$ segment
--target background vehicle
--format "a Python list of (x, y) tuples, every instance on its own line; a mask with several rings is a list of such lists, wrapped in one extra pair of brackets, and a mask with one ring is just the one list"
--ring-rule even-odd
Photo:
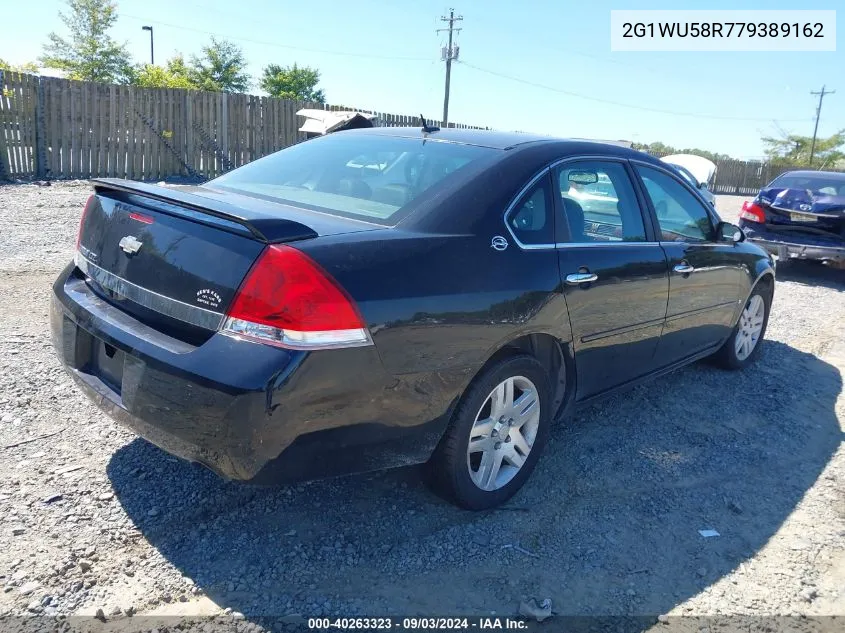
[(305, 118), (305, 122), (298, 130), (304, 133), (308, 139), (334, 132), (351, 129), (370, 128), (374, 126), (375, 115), (353, 111), (338, 111), (306, 108), (298, 110), (296, 114)]
[[(76, 258), (56, 280), (51, 315), (54, 344), (64, 365), (85, 392), (114, 417), (169, 452), (205, 464), (227, 478), (260, 481), (284, 481), (424, 462), (438, 492), (467, 508), (494, 507), (516, 492), (533, 470), (553, 423), (573, 407), (713, 354), (725, 367), (740, 368), (755, 360), (764, 335), (775, 282), (771, 258), (718, 216), (672, 169), (641, 153), (617, 146), (479, 131), (376, 128), (329, 134), (260, 159), (201, 186), (173, 189), (120, 180), (98, 180), (81, 220)], [(578, 199), (567, 192), (593, 187), (594, 193)], [(656, 214), (657, 200), (667, 208), (666, 216)]]
[(687, 182), (699, 192), (702, 197), (715, 207), (716, 203), (715, 196), (710, 190), (716, 171), (716, 165), (710, 160), (700, 156), (688, 154), (680, 154), (662, 157), (661, 160), (676, 169)]
[(697, 189), (700, 195), (710, 204), (714, 207), (716, 206), (716, 200), (715, 196), (706, 186), (702, 186), (696, 179), (694, 175), (686, 168), (680, 165), (669, 164), (693, 187)]
[(838, 267), (845, 267), (845, 173), (814, 171), (790, 171), (779, 176), (761, 190), (753, 200), (744, 203), (740, 216), (740, 224), (750, 240), (784, 260), (795, 258), (826, 261)]

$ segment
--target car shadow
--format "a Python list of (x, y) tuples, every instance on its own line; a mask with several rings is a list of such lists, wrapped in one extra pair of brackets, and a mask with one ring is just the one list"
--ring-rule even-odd
[[(147, 540), (222, 609), (228, 607), (256, 622), (292, 613), (305, 615), (514, 615), (522, 597), (552, 598), (556, 613), (579, 615), (636, 615), (665, 613), (733, 571), (768, 542), (816, 482), (843, 438), (834, 408), (843, 383), (835, 366), (784, 344), (767, 342), (756, 365), (735, 374), (699, 363), (585, 409), (555, 428), (542, 460), (526, 487), (502, 509), (476, 513), (458, 510), (428, 492), (415, 467), (270, 489), (224, 482), (201, 467), (182, 462), (138, 438), (116, 451), (107, 471), (121, 505)], [(718, 531), (719, 536), (703, 538), (702, 529)]]
[(781, 282), (786, 281), (798, 283), (805, 285), (822, 287), (841, 291), (845, 291), (845, 269), (835, 269), (820, 262), (794, 259), (789, 261), (780, 261), (777, 266), (777, 280)]

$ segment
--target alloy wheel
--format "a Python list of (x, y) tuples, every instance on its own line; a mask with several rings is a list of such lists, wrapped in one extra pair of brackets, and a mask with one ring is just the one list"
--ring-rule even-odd
[(765, 303), (763, 299), (759, 294), (755, 294), (751, 298), (740, 316), (739, 325), (735, 340), (735, 352), (738, 360), (742, 361), (749, 357), (754, 350), (759, 340), (765, 318)]
[(478, 412), (471, 430), (467, 451), (467, 465), (471, 479), (479, 489), (489, 491), (500, 489), (513, 479), (525, 463), (535, 441), (540, 421), (540, 400), (535, 383), (523, 376), (513, 376), (503, 381), (493, 389)]

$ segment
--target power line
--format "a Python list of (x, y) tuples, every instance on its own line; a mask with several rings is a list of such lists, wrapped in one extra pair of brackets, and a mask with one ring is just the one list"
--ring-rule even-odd
[[(569, 56), (577, 56), (607, 64), (630, 68), (634, 68), (639, 71), (646, 71), (666, 78), (666, 69), (658, 70), (644, 65), (640, 62), (626, 62), (621, 60), (599, 55), (587, 53), (582, 50), (571, 47), (564, 47), (542, 40), (532, 39), (531, 43), (541, 48), (559, 53), (565, 53)], [(499, 29), (499, 24), (486, 21), (483, 16), (473, 15), (473, 24), (479, 21), (483, 23), (481, 31), (497, 33), (501, 36), (512, 36), (512, 30), (509, 24), (506, 30)], [(695, 78), (690, 79), (689, 75), (674, 75), (678, 78), (696, 82), (700, 87), (700, 80)]]
[(459, 28), (455, 28), (454, 24), (463, 20), (463, 16), (455, 16), (454, 9), (450, 9), (449, 16), (441, 16), (441, 21), (448, 22), (448, 29), (438, 29), (437, 32), (448, 31), (448, 44), (442, 51), (442, 56), (446, 63), (446, 70), (444, 100), (442, 123), (443, 128), (448, 126), (448, 111), (450, 91), (451, 67), (451, 63), (458, 60), (459, 46), (453, 46), (453, 33), (462, 30)]
[[(480, 67), (464, 61), (459, 61), (462, 65), (473, 69), (477, 71), (534, 87), (590, 101), (643, 111), (670, 115), (719, 120), (748, 121), (771, 121), (773, 118), (749, 117), (739, 117), (674, 111), (644, 106), (591, 96), (538, 83)], [(808, 121), (804, 119), (779, 119), (786, 122)]]
[(358, 53), (333, 50), (307, 48), (299, 46), (280, 44), (280, 43), (235, 36), (166, 22), (130, 14), (122, 13), (122, 16), (141, 21), (170, 27), (176, 29), (205, 34), (230, 40), (234, 40), (297, 51), (350, 57), (407, 61), (431, 61), (430, 57), (417, 57), (373, 54), (369, 53)]
[(834, 94), (835, 91), (826, 91), (825, 87), (823, 84), (821, 91), (816, 92), (816, 91), (811, 92), (811, 95), (819, 95), (819, 102), (816, 111), (815, 123), (811, 146), (811, 151), (809, 159), (809, 166), (812, 166), (814, 156), (818, 127), (823, 100), (826, 94)]

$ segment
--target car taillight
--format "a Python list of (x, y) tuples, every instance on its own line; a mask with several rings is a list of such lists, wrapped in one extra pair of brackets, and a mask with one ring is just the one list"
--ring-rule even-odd
[(262, 253), (242, 283), (228, 311), (221, 329), (223, 333), (277, 346), (295, 349), (319, 349), (367, 345), (372, 343), (371, 337), (353, 301), (331, 276), (309, 257), (300, 251), (284, 245), (270, 245)]
[(745, 201), (743, 204), (742, 209), (739, 215), (740, 218), (749, 221), (759, 223), (765, 223), (766, 217), (764, 209), (753, 201)]
[(93, 205), (95, 198), (95, 194), (91, 194), (88, 199), (83, 210), (80, 220), (77, 234), (76, 245), (77, 250), (79, 249), (81, 242), (83, 227), (87, 214)]

